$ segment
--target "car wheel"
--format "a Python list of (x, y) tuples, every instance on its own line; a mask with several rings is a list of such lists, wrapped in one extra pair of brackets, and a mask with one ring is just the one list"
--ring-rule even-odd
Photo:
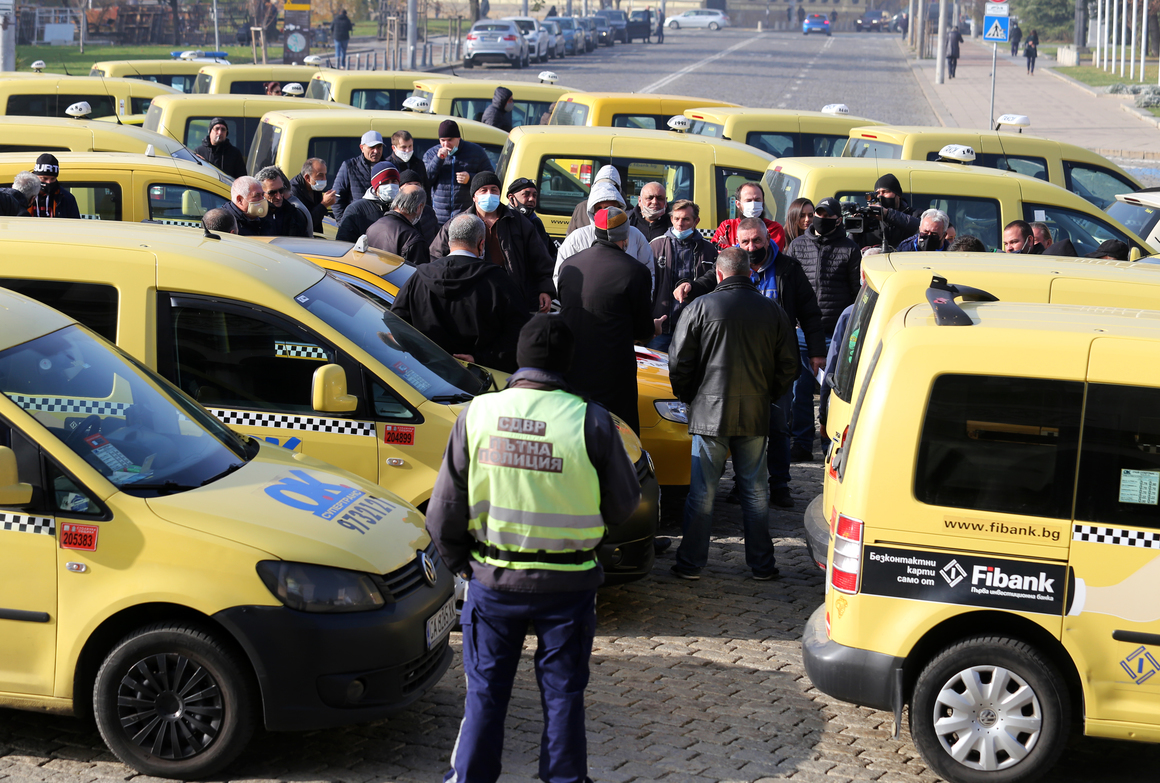
[(719, 24), (715, 22), (710, 22), (708, 26), (708, 29), (714, 31), (719, 30), (720, 28)]
[(200, 627), (185, 624), (159, 623), (139, 629), (118, 643), (100, 666), (94, 685), (94, 712), (100, 734), (112, 752), (125, 764), (147, 775), (188, 780), (209, 776), (223, 769), (240, 755), (253, 734), (257, 713), (253, 686), (245, 659)]
[(674, 22), (669, 25), (671, 29), (675, 30), (679, 30), (680, 26), (678, 22)]
[(467, 69), (471, 69), (474, 67), (474, 63), (469, 59), (465, 59), (464, 62), (464, 68)]
[(939, 776), (956, 783), (1010, 783), (1035, 779), (1052, 768), (1065, 747), (1070, 727), (1070, 698), (1060, 672), (1044, 655), (1026, 643), (1011, 638), (979, 636), (965, 640), (945, 649), (924, 668), (916, 684), (910, 708), (911, 734), (927, 765)]

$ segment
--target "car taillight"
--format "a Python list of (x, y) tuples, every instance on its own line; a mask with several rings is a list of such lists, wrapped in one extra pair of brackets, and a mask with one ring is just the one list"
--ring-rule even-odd
[(468, 41), (473, 41), (478, 40), (478, 36), (469, 33), (466, 37), (467, 42)]
[(582, 164), (580, 168), (580, 174), (579, 178), (583, 185), (591, 185), (592, 179), (592, 164)]
[(857, 593), (860, 577), (864, 523), (860, 520), (839, 514), (836, 525), (833, 552), (830, 569), (832, 586), (839, 591), (850, 594)]
[(514, 42), (518, 40), (517, 36), (507, 35), (502, 38), (503, 41)]

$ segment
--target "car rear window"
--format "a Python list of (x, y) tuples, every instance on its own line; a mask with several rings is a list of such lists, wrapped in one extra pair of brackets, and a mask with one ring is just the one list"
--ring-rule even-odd
[(589, 107), (583, 103), (568, 101), (557, 102), (549, 122), (550, 125), (559, 125), (582, 126), (586, 124), (589, 113)]
[(197, 76), (194, 86), (193, 93), (196, 94), (208, 94), (210, 91), (212, 79), (211, 74), (201, 73)]
[(333, 93), (333, 87), (332, 83), (324, 79), (312, 79), (309, 83), (304, 97), (313, 99), (326, 100), (331, 100)]
[[(766, 203), (767, 209), (773, 212), (772, 219), (784, 225), (790, 203), (797, 198), (801, 188), (801, 180), (785, 173), (779, 168), (766, 171), (763, 180), (763, 185), (766, 191), (767, 199)], [(772, 203), (773, 209), (769, 208)]]
[(902, 159), (902, 146), (883, 141), (861, 138), (851, 138), (847, 143), (842, 154), (843, 157), (893, 159)]
[(481, 24), (477, 23), (472, 29), (477, 32), (481, 31), (486, 32), (510, 32), (511, 30), (508, 24)]

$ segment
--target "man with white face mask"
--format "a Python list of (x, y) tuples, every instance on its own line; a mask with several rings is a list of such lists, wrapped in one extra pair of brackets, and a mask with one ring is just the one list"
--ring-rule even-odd
[(243, 236), (257, 236), (264, 235), (265, 221), (269, 205), (260, 182), (252, 177), (244, 176), (235, 179), (231, 187), (231, 202), (225, 207), (235, 218), (239, 234)]
[(362, 198), (352, 204), (343, 215), (336, 237), (338, 241), (356, 242), (371, 225), (380, 219), (390, 210), (392, 202), (399, 192), (400, 184), (399, 172), (392, 163), (382, 161), (374, 165), (369, 187)]
[(639, 192), (637, 204), (629, 213), (629, 224), (643, 233), (648, 241), (664, 236), (671, 227), (671, 220), (668, 211), (668, 204), (665, 186), (659, 182), (649, 182), (644, 185)]
[[(498, 176), (489, 170), (475, 174), (468, 187), (472, 196), (473, 213), (483, 221), (486, 228), (486, 239), (483, 256), (485, 260), (504, 268), (509, 274), (519, 290), (521, 298), (518, 306), (525, 312), (547, 312), (556, 293), (552, 278), (554, 264), (531, 222), (517, 211), (501, 203), (501, 182)], [(429, 249), (432, 258), (442, 258), (450, 252), (449, 234), (452, 221), (448, 220)]]
[(385, 160), (394, 164), (401, 176), (409, 171), (416, 173), (424, 190), (428, 191), (428, 179), (422, 156), (416, 156), (413, 136), (406, 130), (397, 130), (390, 138), (391, 149), (390, 154)]
[(330, 208), (336, 202), (336, 190), (327, 189), (328, 182), (327, 178), (328, 170), (326, 162), (320, 158), (310, 158), (304, 164), (300, 173), (291, 180), (291, 194), (308, 209), (311, 215), (313, 233), (322, 234), (322, 223)]
[(764, 195), (761, 187), (758, 183), (745, 182), (736, 189), (735, 196), (735, 208), (737, 217), (724, 220), (718, 227), (712, 239), (713, 244), (722, 249), (738, 245), (737, 233), (740, 220), (747, 218), (762, 218), (767, 228), (770, 240), (778, 246), (779, 250), (785, 250), (788, 243), (785, 231), (781, 225), (775, 221), (764, 218)]

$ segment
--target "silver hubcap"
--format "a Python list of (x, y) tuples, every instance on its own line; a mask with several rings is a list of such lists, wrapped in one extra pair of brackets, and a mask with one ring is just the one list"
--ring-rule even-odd
[(1039, 699), (1026, 681), (1008, 669), (992, 666), (975, 666), (954, 674), (942, 687), (934, 705), (933, 728), (945, 751), (958, 762), (971, 769), (989, 771), (1006, 769), (1020, 762), (1032, 751), (1041, 734), (1043, 717)]

